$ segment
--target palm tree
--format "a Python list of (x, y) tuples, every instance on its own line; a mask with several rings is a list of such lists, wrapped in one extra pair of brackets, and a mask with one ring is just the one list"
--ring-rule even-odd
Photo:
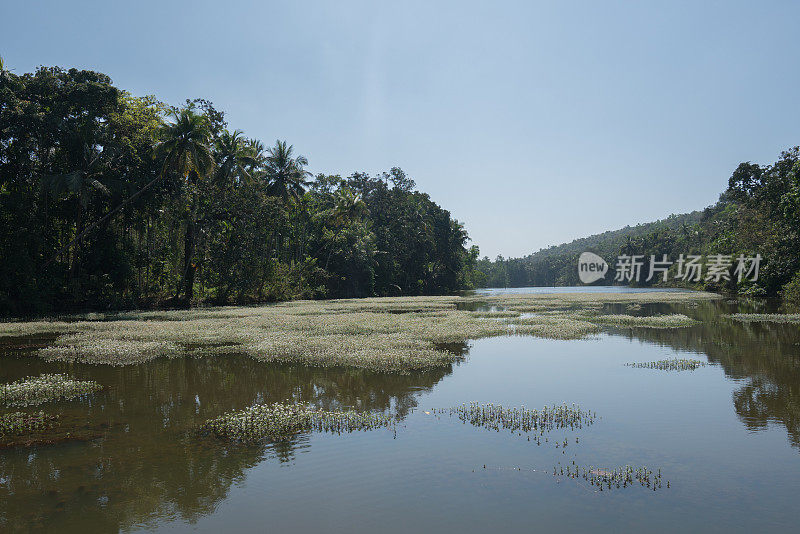
[(277, 196), (286, 201), (290, 198), (296, 200), (302, 196), (310, 183), (306, 179), (312, 174), (304, 168), (308, 163), (307, 159), (303, 156), (292, 157), (293, 147), (284, 141), (277, 140), (275, 146), (268, 150), (264, 168), (264, 177), (268, 185), (268, 192), (272, 195)]
[[(162, 132), (162, 139), (157, 148), (162, 152), (164, 159), (161, 175), (173, 173), (184, 180), (189, 193), (189, 206), (186, 213), (186, 229), (184, 241), (184, 253), (182, 285), (186, 300), (190, 302), (193, 297), (193, 290), (196, 265), (193, 261), (195, 249), (197, 226), (196, 219), (197, 203), (196, 185), (200, 179), (209, 175), (214, 167), (214, 160), (209, 143), (211, 134), (206, 117), (188, 108), (173, 113), (174, 121), (165, 125)], [(179, 285), (176, 296), (180, 295), (181, 289)]]
[(254, 152), (243, 137), (243, 132), (239, 130), (232, 132), (224, 130), (215, 144), (216, 154), (216, 177), (219, 182), (231, 182), (238, 183), (243, 180), (252, 181), (251, 170), (257, 162)]
[(328, 217), (329, 222), (338, 227), (337, 231), (330, 241), (329, 246), (330, 246), (325, 265), (325, 270), (327, 270), (331, 258), (335, 243), (347, 225), (354, 220), (368, 214), (369, 210), (364, 202), (361, 194), (348, 187), (341, 187), (336, 191), (334, 199), (334, 207), (324, 212)]

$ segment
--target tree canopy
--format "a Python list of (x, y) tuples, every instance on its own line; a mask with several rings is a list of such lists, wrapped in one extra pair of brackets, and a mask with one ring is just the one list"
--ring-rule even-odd
[(204, 99), (188, 100), (178, 109), (159, 102), (154, 96), (136, 97), (114, 86), (108, 76), (90, 70), (43, 68), (20, 76), (0, 68), (0, 254), (0, 315), (26, 315), (85, 309), (106, 309), (201, 303), (240, 303), (300, 298), (349, 297), (453, 292), (474, 285), (477, 247), (467, 248), (468, 236), (462, 225), (424, 193), (398, 167), (374, 177), (361, 172), (344, 177), (309, 173), (308, 160), (282, 139), (269, 146), (228, 126), (224, 114)]

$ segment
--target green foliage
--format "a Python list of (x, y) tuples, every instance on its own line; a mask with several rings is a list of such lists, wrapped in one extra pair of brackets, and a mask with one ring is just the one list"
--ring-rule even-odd
[(800, 272), (798, 272), (783, 288), (781, 292), (781, 297), (786, 303), (796, 307), (800, 307)]
[(311, 180), (306, 157), (295, 155), (293, 147), (281, 139), (271, 148), (228, 127), (224, 114), (206, 100), (188, 100), (182, 108), (171, 108), (151, 96), (137, 98), (115, 87), (104, 74), (74, 69), (46, 68), (19, 76), (0, 69), (0, 253), (0, 315), (30, 315), (70, 310), (263, 301), (302, 298), (372, 296), (453, 292), (475, 284), (477, 249), (466, 249), (467, 235), (462, 226), (426, 195), (414, 190), (414, 182), (397, 168), (375, 177), (358, 172), (348, 178), (320, 175)]
[[(638, 285), (657, 285), (662, 283), (657, 277), (647, 282), (650, 257), (676, 259), (681, 254), (707, 256), (711, 254), (752, 257), (759, 253), (762, 257), (758, 281), (754, 283), (744, 277), (741, 281), (731, 272), (731, 282), (715, 284), (702, 281), (694, 285), (710, 290), (730, 290), (754, 296), (775, 296), (783, 288), (783, 297), (790, 300), (797, 291), (790, 281), (800, 269), (800, 150), (796, 147), (781, 154), (779, 160), (771, 165), (761, 166), (748, 162), (739, 165), (730, 178), (728, 187), (716, 204), (700, 212), (672, 216), (663, 220), (599, 234), (540, 251), (524, 258), (491, 260), (484, 258), (478, 262), (478, 270), (483, 273), (482, 285), (500, 287), (580, 285), (576, 266), (579, 253), (591, 251), (606, 259), (613, 271), (615, 258), (620, 254), (644, 256), (643, 276)], [(602, 283), (609, 283), (612, 278), (608, 277)], [(674, 283), (674, 273), (669, 276)]]

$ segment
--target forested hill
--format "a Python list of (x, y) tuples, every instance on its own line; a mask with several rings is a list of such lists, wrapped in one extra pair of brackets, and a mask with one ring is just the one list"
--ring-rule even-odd
[[(482, 287), (554, 286), (579, 285), (577, 261), (581, 252), (590, 251), (602, 256), (613, 268), (617, 255), (643, 255), (647, 272), (651, 254), (660, 258), (664, 253), (673, 260), (681, 254), (700, 255), (707, 259), (709, 255), (754, 256), (759, 253), (762, 259), (759, 279), (754, 282), (733, 276), (730, 282), (702, 281), (692, 285), (712, 290), (721, 289), (759, 295), (782, 295), (788, 299), (800, 299), (800, 150), (796, 147), (782, 153), (779, 160), (769, 165), (760, 165), (748, 162), (740, 164), (731, 175), (728, 188), (721, 194), (718, 202), (702, 211), (672, 216), (662, 220), (602, 233), (538, 251), (526, 257), (507, 259), (500, 257), (494, 260), (485, 257), (478, 262)], [(644, 279), (638, 285), (649, 285)]]
[(310, 175), (308, 161), (283, 140), (269, 146), (228, 124), (224, 113), (205, 100), (187, 100), (184, 106), (171, 107), (152, 97), (136, 97), (115, 86), (107, 75), (91, 71), (42, 67), (35, 73), (18, 75), (5, 70), (0, 62), (0, 315), (23, 315), (93, 309), (189, 305), (195, 303), (241, 303), (299, 298), (349, 297), (448, 293), (473, 286), (477, 248), (467, 246), (468, 236), (463, 226), (426, 194), (417, 191), (413, 180), (397, 167), (378, 175)]
[(698, 223), (702, 218), (702, 212), (696, 211), (690, 213), (677, 215), (673, 214), (664, 219), (653, 222), (639, 224), (605, 232), (578, 239), (571, 242), (542, 249), (524, 258), (528, 261), (536, 261), (544, 258), (574, 253), (579, 254), (584, 251), (589, 250), (616, 253), (628, 238), (639, 238), (663, 230), (675, 230), (685, 226), (690, 226)]

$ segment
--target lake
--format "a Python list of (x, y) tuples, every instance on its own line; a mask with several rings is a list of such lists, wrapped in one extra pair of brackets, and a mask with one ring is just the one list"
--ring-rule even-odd
[[(493, 337), (454, 347), (464, 358), (445, 368), (399, 374), (259, 362), (243, 355), (159, 359), (133, 366), (118, 367), (46, 362), (30, 355), (53, 340), (45, 336), (0, 340), (0, 383), (40, 373), (58, 372), (110, 386), (95, 396), (57, 405), (53, 410), (97, 433), (95, 439), (36, 447), (0, 450), (0, 531), (57, 530), (62, 533), (149, 530), (163, 532), (224, 532), (276, 531), (315, 532), (502, 531), (506, 532), (614, 530), (659, 532), (688, 531), (795, 531), (800, 517), (800, 328), (797, 324), (740, 323), (722, 316), (738, 311), (771, 311), (772, 304), (720, 300), (694, 304), (644, 305), (638, 314), (682, 313), (702, 322), (696, 326), (670, 329), (606, 327), (586, 339), (565, 341), (516, 336)], [(340, 435), (302, 434), (289, 441), (251, 445), (228, 444), (196, 434), (195, 428), (207, 419), (257, 403), (305, 401), (323, 407), (383, 411), (398, 415), (397, 427)], [(538, 409), (546, 405), (575, 403), (597, 414), (593, 424), (574, 429), (556, 428), (532, 440), (524, 433), (476, 427), (439, 410), (471, 402)], [(560, 474), (568, 466), (584, 466), (600, 473), (627, 464), (661, 471), (664, 483), (657, 490), (638, 484), (601, 491), (589, 481)], [(697, 359), (709, 365), (690, 371), (666, 371), (625, 365), (673, 358)]]

